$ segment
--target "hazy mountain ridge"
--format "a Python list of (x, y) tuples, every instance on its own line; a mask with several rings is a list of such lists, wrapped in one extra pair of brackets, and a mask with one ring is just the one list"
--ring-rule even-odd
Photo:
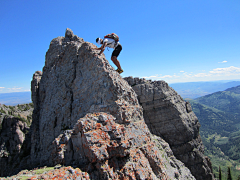
[(174, 83), (169, 85), (174, 89), (184, 98), (190, 98), (192, 99), (207, 95), (215, 92), (222, 91), (223, 91), (229, 88), (235, 87), (240, 85), (240, 81), (238, 80), (232, 80), (227, 81), (224, 80), (220, 81), (202, 82), (196, 82), (178, 83)]
[[(176, 91), (184, 98), (192, 98), (192, 99), (207, 95), (215, 92), (222, 91), (231, 91), (232, 87), (240, 85), (240, 81), (228, 81), (230, 82), (222, 81), (216, 81), (212, 82), (199, 82), (179, 83), (174, 83), (169, 85)], [(31, 93), (30, 91), (28, 92), (22, 92), (4, 93), (0, 93), (0, 103), (2, 104), (14, 106), (18, 104), (31, 103)], [(238, 90), (238, 95), (240, 92), (240, 90)]]
[(0, 103), (2, 104), (14, 106), (18, 104), (22, 104), (29, 103), (33, 102), (31, 100), (31, 93), (30, 91), (28, 92), (21, 92), (5, 93), (0, 93)]
[(235, 93), (236, 94), (240, 94), (240, 86), (236, 86), (238, 87), (234, 87), (226, 89), (225, 91), (229, 91)]

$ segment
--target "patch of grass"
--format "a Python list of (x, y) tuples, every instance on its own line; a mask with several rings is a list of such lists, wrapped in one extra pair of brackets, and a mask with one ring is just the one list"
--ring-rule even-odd
[(37, 174), (41, 174), (47, 171), (54, 170), (54, 167), (45, 167), (47, 168), (39, 169), (35, 170), (34, 172)]
[[(27, 180), (32, 178), (30, 177), (33, 177), (35, 175), (39, 175), (45, 173), (43, 172), (47, 172), (51, 170), (54, 170), (54, 167), (46, 167), (44, 168), (38, 169), (30, 171), (26, 170), (21, 171), (21, 172), (25, 171), (26, 174), (18, 175), (16, 175), (9, 177), (15, 179)], [(6, 180), (10, 178), (5, 178), (1, 177), (0, 177), (0, 179)]]
[(25, 176), (21, 176), (20, 179), (23, 180), (28, 180), (32, 177), (30, 176), (29, 176), (23, 175)]

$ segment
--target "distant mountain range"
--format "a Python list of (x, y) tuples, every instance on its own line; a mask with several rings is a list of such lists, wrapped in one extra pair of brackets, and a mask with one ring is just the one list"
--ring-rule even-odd
[(31, 93), (30, 91), (28, 92), (22, 92), (6, 93), (0, 93), (0, 103), (2, 104), (14, 106), (20, 104), (30, 103), (32, 102), (31, 99)]
[[(240, 85), (240, 80), (238, 81), (227, 81), (223, 80), (223, 81), (203, 82), (195, 82), (181, 83), (177, 83), (169, 84), (172, 88), (180, 94), (183, 98), (189, 98), (193, 99), (196, 98), (219, 91), (221, 91)], [(28, 103), (32, 102), (31, 99), (31, 92), (16, 92), (12, 93), (0, 93), (0, 102), (1, 104), (10, 105), (14, 105)]]
[(223, 81), (202, 82), (192, 82), (182, 83), (178, 83), (168, 84), (184, 98), (190, 98), (192, 99), (196, 98), (219, 91), (223, 91), (229, 88), (238, 86), (240, 85), (240, 81), (227, 81), (223, 80)]

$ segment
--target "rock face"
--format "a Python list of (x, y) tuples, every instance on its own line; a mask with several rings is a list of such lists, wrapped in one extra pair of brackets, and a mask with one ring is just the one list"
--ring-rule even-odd
[[(177, 160), (171, 148), (180, 147), (180, 144), (175, 142), (175, 140), (183, 142), (181, 145), (191, 148), (191, 140), (197, 140), (199, 127), (197, 119), (194, 121), (188, 117), (184, 119), (178, 119), (179, 130), (189, 130), (184, 137), (173, 137), (176, 139), (171, 139), (171, 132), (158, 134), (149, 125), (150, 119), (143, 119), (146, 112), (139, 103), (139, 97), (130, 85), (110, 65), (104, 55), (98, 56), (93, 44), (87, 42), (73, 34), (71, 30), (67, 29), (64, 37), (59, 37), (52, 40), (49, 49), (46, 54), (46, 58), (45, 65), (42, 72), (38, 71), (33, 75), (33, 79), (31, 84), (32, 94), (32, 99), (34, 104), (33, 121), (29, 132), (22, 146), (19, 157), (16, 159), (17, 167), (8, 166), (7, 174), (12, 174), (22, 169), (47, 166), (54, 166), (58, 164), (80, 168), (79, 173), (90, 179), (196, 179), (182, 161)], [(173, 110), (172, 114), (176, 113), (173, 117), (182, 113), (177, 110), (171, 109), (169, 111)], [(165, 121), (166, 127), (170, 130), (171, 125)], [(188, 150), (189, 154), (198, 151)], [(163, 98), (159, 89), (159, 96)], [(202, 147), (200, 139), (199, 141), (200, 145), (195, 145)], [(194, 158), (199, 156), (190, 156)], [(187, 128), (181, 124), (185, 124)], [(183, 153), (184, 158), (186, 154)]]
[(143, 108), (144, 119), (150, 130), (154, 134), (158, 136), (163, 138), (170, 146), (175, 156), (180, 160), (190, 169), (192, 173), (197, 179), (202, 180), (213, 179), (213, 176), (211, 168), (211, 164), (208, 158), (204, 156), (204, 149), (201, 138), (199, 134), (199, 129), (200, 125), (197, 118), (192, 110), (191, 105), (183, 100), (166, 82), (162, 81), (151, 81), (137, 78), (127, 77), (125, 79), (134, 89), (138, 96), (139, 102)]
[(0, 173), (4, 175), (7, 170), (8, 172), (8, 164), (10, 164), (14, 165), (15, 158), (19, 156), (22, 145), (25, 139), (25, 135), (29, 129), (27, 123), (22, 121), (18, 118), (11, 116), (5, 116), (2, 123), (2, 128), (0, 132)]
[(17, 165), (16, 160), (19, 156), (27, 134), (30, 128), (30, 125), (32, 121), (32, 113), (33, 109), (32, 104), (25, 104), (14, 106), (8, 106), (1, 104), (0, 105), (0, 174), (5, 175), (9, 168), (9, 166), (13, 167)]
[(153, 141), (150, 133), (144, 121), (131, 122), (122, 124), (116, 123), (116, 118), (106, 113), (100, 112), (102, 113), (91, 113), (82, 118), (77, 122), (72, 130), (68, 130), (56, 138), (53, 143), (55, 145), (50, 149), (51, 155), (51, 164), (69, 164), (77, 166), (83, 171), (88, 172), (90, 179), (170, 179), (195, 179), (184, 165), (173, 156), (169, 156), (163, 149), (161, 145), (157, 140)]
[[(88, 113), (95, 112), (107, 112), (115, 116), (117, 122), (122, 123), (132, 121), (137, 121), (142, 120), (142, 108), (140, 107), (135, 93), (125, 80), (120, 77), (108, 63), (104, 56), (99, 57), (95, 56), (95, 50), (92, 49), (94, 45), (84, 41), (71, 33), (68, 29), (65, 37), (59, 37), (52, 40), (50, 47), (46, 54), (46, 60), (42, 75), (38, 72), (34, 74), (32, 83), (33, 97), (33, 102), (36, 110), (33, 117), (32, 137), (31, 160), (42, 165), (48, 164), (50, 153), (48, 148), (54, 139), (65, 130), (73, 128), (77, 121)], [(40, 76), (41, 78), (39, 83)]]

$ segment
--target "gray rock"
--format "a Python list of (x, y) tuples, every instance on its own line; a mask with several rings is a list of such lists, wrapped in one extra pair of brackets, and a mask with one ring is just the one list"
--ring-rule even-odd
[(0, 132), (0, 174), (5, 175), (8, 170), (9, 166), (9, 165), (14, 166), (16, 165), (16, 160), (20, 154), (21, 148), (25, 139), (25, 135), (29, 130), (28, 124), (24, 122), (20, 120), (20, 119), (13, 116), (6, 115), (3, 120), (2, 124), (2, 128)]
[[(128, 124), (117, 124), (113, 116), (106, 113), (89, 113), (78, 121), (75, 125), (72, 131), (65, 132), (59, 136), (54, 141), (54, 145), (49, 150), (52, 156), (49, 159), (52, 164), (57, 164), (74, 165), (88, 172), (93, 179), (122, 179), (126, 178), (141, 179), (177, 179), (181, 180), (190, 179), (194, 180), (195, 179), (191, 174), (188, 168), (185, 167), (183, 163), (176, 159), (170, 149), (167, 143), (165, 142), (159, 137), (151, 135), (144, 121), (132, 122)], [(98, 122), (103, 116), (105, 121)], [(165, 149), (168, 149), (169, 153), (166, 153)], [(105, 131), (105, 129), (112, 129), (109, 131)], [(162, 143), (165, 145), (163, 149)]]
[(33, 161), (40, 161), (40, 165), (45, 165), (50, 155), (47, 149), (53, 140), (65, 130), (73, 128), (78, 119), (90, 112), (108, 112), (115, 116), (117, 122), (122, 123), (130, 121), (137, 121), (142, 120), (142, 109), (139, 105), (135, 93), (132, 89), (110, 65), (103, 55), (101, 57), (96, 56), (96, 51), (92, 49), (95, 45), (83, 41), (80, 37), (75, 41), (68, 42), (65, 38), (60, 37), (52, 40), (50, 47), (46, 54), (46, 60), (40, 82), (38, 78), (41, 77), (35, 73), (32, 81), (33, 99), (36, 110), (33, 116), (34, 120), (32, 128), (33, 133), (31, 138), (32, 140), (31, 157)]
[(68, 28), (67, 27), (65, 34), (65, 38), (67, 38), (71, 39), (74, 35), (72, 30)]
[(200, 125), (197, 118), (192, 110), (190, 103), (184, 101), (166, 82), (162, 81), (148, 81), (148, 80), (130, 77), (124, 79), (130, 84), (137, 94), (139, 102), (143, 108), (144, 119), (150, 130), (153, 134), (163, 138), (170, 146), (173, 152), (173, 154), (189, 168), (194, 176), (199, 180), (204, 180), (213, 179), (212, 167), (208, 165), (211, 164), (208, 158), (204, 156), (204, 148), (199, 132)]

